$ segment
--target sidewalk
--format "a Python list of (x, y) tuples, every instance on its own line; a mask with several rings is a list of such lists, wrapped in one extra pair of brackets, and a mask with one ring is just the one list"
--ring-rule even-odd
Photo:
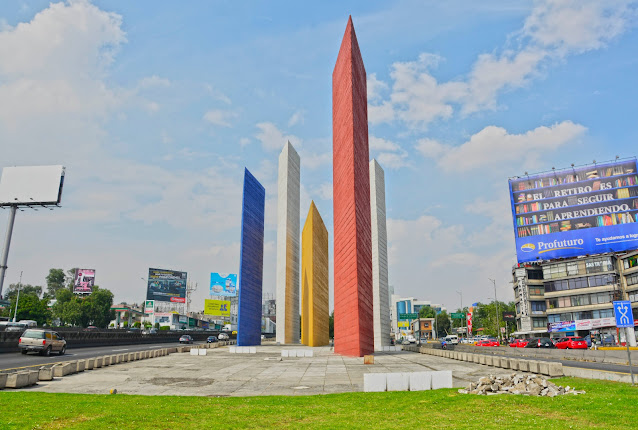
[(331, 352), (329, 347), (313, 348), (315, 357), (301, 358), (281, 358), (281, 349), (308, 349), (303, 346), (272, 346), (257, 346), (257, 354), (230, 354), (228, 347), (207, 350), (207, 356), (193, 356), (187, 353), (178, 353), (150, 360), (131, 362), (85, 372), (43, 383), (24, 390), (57, 393), (107, 394), (111, 388), (116, 388), (118, 393), (148, 395), (237, 396), (281, 395), (305, 395), (363, 391), (363, 377), (364, 373), (409, 372), (433, 370), (453, 370), (454, 387), (462, 387), (484, 375), (511, 375), (511, 370), (493, 368), (481, 365), (408, 352), (376, 353), (374, 365), (363, 365), (363, 358), (344, 357)]

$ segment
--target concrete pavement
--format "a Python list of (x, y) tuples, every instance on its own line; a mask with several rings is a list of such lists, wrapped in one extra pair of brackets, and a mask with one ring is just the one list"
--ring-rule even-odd
[(278, 395), (303, 395), (363, 391), (363, 377), (365, 373), (413, 372), (433, 370), (452, 370), (454, 387), (462, 387), (484, 375), (510, 375), (513, 371), (410, 352), (376, 353), (373, 365), (363, 365), (363, 358), (344, 357), (333, 353), (329, 347), (313, 348), (315, 357), (293, 358), (281, 358), (281, 349), (309, 349), (302, 346), (283, 346), (267, 345), (257, 347), (257, 354), (230, 354), (228, 347), (209, 349), (206, 356), (196, 356), (185, 353), (177, 353), (149, 360), (124, 363), (48, 381), (41, 381), (28, 391), (105, 394), (115, 387), (118, 393), (148, 395), (239, 396)]

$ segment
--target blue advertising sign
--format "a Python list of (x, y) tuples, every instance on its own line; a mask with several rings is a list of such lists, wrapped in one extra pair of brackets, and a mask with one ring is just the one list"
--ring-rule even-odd
[(634, 328), (634, 321), (630, 301), (613, 301), (614, 312), (616, 321), (616, 326), (619, 328), (627, 327)]
[(548, 323), (548, 331), (549, 333), (556, 332), (564, 332), (573, 331), (576, 329), (576, 325), (575, 321), (559, 321), (561, 322)]
[(621, 251), (638, 248), (638, 179), (635, 159), (627, 161), (591, 165), (510, 179), (509, 184), (518, 263)]
[(210, 292), (211, 295), (233, 297), (237, 295), (237, 274), (231, 274), (211, 273)]

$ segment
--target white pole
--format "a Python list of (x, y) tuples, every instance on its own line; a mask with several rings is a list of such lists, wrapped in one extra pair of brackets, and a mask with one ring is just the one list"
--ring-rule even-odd
[(13, 322), (17, 322), (17, 312), (19, 300), (20, 293), (21, 287), (21, 282), (22, 274), (23, 272), (21, 270), (20, 278), (18, 286), (18, 292), (16, 300), (16, 305), (15, 305)]
[(2, 261), (0, 267), (0, 297), (2, 297), (3, 286), (7, 264), (9, 250), (12, 234), (17, 206), (11, 206), (11, 207), (5, 239), (4, 248), (2, 256)]

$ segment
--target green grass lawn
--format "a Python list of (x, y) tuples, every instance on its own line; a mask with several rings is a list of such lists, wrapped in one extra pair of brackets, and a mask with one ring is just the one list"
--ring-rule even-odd
[(453, 389), (420, 392), (350, 393), (329, 395), (288, 397), (282, 396), (209, 398), (205, 397), (58, 394), (0, 391), (0, 429), (172, 429), (281, 428), (402, 428), (409, 429), (432, 428), (496, 428), (501, 430), (516, 428), (554, 429), (571, 428), (638, 428), (638, 387), (620, 383), (569, 378), (553, 379), (559, 385), (569, 385), (588, 392), (583, 395), (569, 395), (552, 398), (537, 398), (509, 395), (488, 396), (462, 395)]

